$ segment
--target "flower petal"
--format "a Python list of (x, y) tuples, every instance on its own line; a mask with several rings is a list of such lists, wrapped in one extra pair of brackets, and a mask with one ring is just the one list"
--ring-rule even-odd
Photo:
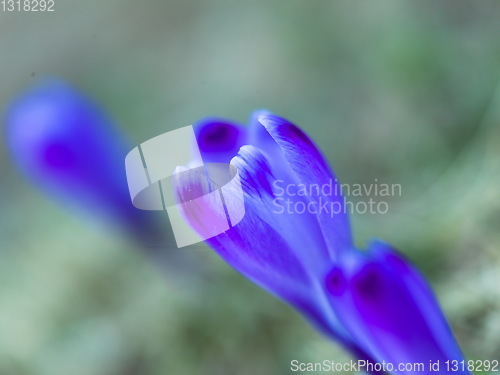
[[(281, 201), (284, 197), (276, 196), (274, 171), (270, 167), (267, 160), (260, 150), (252, 146), (244, 146), (231, 162), (240, 171), (245, 200), (250, 209), (257, 213), (259, 217), (279, 233), (294, 250), (296, 255), (307, 270), (309, 274), (313, 276), (322, 275), (327, 271), (331, 261), (320, 229), (314, 214), (305, 211), (300, 213), (286, 210)], [(305, 208), (307, 203), (302, 196), (289, 196), (287, 201), (291, 206), (298, 205)]]
[[(396, 374), (414, 374), (416, 371), (397, 371), (397, 367), (400, 363), (425, 364), (425, 373), (434, 374), (445, 374), (444, 361), (464, 359), (433, 294), (422, 275), (387, 245), (380, 243), (374, 243), (367, 254), (359, 252), (347, 257), (342, 268), (336, 267), (327, 275), (326, 284), (334, 308), (343, 323), (359, 345), (379, 362), (393, 363)], [(440, 371), (433, 371), (428, 367), (430, 362), (441, 362)], [(453, 373), (462, 374), (469, 373), (460, 371)]]
[(321, 187), (326, 186), (332, 186), (332, 193), (327, 195), (320, 195), (312, 194), (307, 197), (320, 206), (326, 201), (329, 207), (335, 207), (335, 213), (324, 210), (316, 215), (331, 255), (333, 259), (339, 259), (339, 254), (353, 247), (348, 217), (344, 209), (343, 201), (337, 181), (320, 152), (306, 134), (297, 127), (283, 118), (268, 113), (259, 115), (258, 120), (264, 127), (277, 144), (296, 177), (297, 181), (307, 187), (316, 185)]

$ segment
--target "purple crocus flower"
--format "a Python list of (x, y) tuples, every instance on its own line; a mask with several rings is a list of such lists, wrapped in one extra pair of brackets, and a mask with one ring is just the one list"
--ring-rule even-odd
[[(438, 370), (425, 369), (425, 373), (468, 373), (449, 370), (444, 362), (450, 360), (462, 361), (463, 357), (429, 285), (413, 266), (388, 246), (379, 242), (373, 243), (366, 252), (354, 249), (347, 215), (341, 213), (331, 216), (329, 212), (317, 211), (321, 201), (342, 206), (343, 201), (339, 195), (310, 195), (284, 194), (291, 203), (316, 208), (317, 213), (308, 210), (301, 214), (284, 212), (276, 213), (275, 199), (280, 193), (275, 181), (283, 184), (324, 185), (336, 180), (320, 152), (303, 132), (291, 123), (266, 111), (257, 111), (252, 115), (249, 129), (222, 119), (206, 119), (196, 126), (199, 147), (205, 162), (230, 163), (238, 169), (244, 193), (246, 214), (242, 221), (227, 231), (207, 241), (228, 263), (252, 281), (295, 307), (325, 334), (340, 341), (355, 355), (372, 363), (425, 363), (441, 361)], [(57, 198), (91, 211), (105, 212), (144, 239), (157, 234), (156, 227), (144, 217), (144, 212), (132, 208), (127, 188), (123, 166), (125, 155), (130, 148), (113, 126), (112, 121), (92, 103), (68, 85), (59, 81), (47, 81), (21, 95), (8, 106), (6, 117), (6, 140), (13, 160), (28, 178)], [(210, 200), (197, 199), (198, 206), (194, 217), (185, 211), (185, 217), (202, 236), (219, 217)], [(196, 175), (188, 170), (177, 183), (177, 192), (181, 201), (204, 196), (211, 188)], [(400, 374), (416, 373), (395, 368), (388, 371)]]
[[(430, 288), (421, 274), (407, 261), (388, 246), (378, 242), (371, 245), (368, 251), (358, 251), (353, 245), (348, 218), (342, 209), (335, 215), (317, 210), (320, 200), (342, 206), (342, 198), (338, 194), (320, 195), (289, 194), (275, 183), (311, 186), (337, 183), (321, 153), (304, 133), (292, 123), (265, 110), (252, 113), (249, 129), (222, 119), (206, 119), (196, 125), (197, 140), (205, 162), (227, 162), (238, 168), (244, 192), (246, 215), (239, 224), (225, 232), (206, 241), (231, 266), (258, 285), (295, 307), (325, 334), (338, 340), (359, 357), (381, 363), (393, 364), (394, 368), (384, 366), (383, 370), (399, 374), (418, 373), (401, 370), (397, 364), (425, 363), (425, 373), (445, 374), (454, 373), (445, 367), (444, 360), (464, 360), (461, 352)], [(210, 188), (195, 174), (183, 174), (177, 185), (178, 200), (184, 201), (207, 194)], [(211, 208), (212, 202), (198, 199), (199, 205), (196, 212), (184, 212), (185, 218), (202, 236), (209, 231), (215, 210)], [(276, 210), (276, 199), (281, 194), (296, 204), (311, 208), (299, 214)], [(430, 369), (430, 361), (441, 361), (439, 369)]]
[(126, 230), (145, 240), (149, 237), (155, 236), (155, 230), (150, 219), (142, 212), (134, 208), (130, 201), (123, 165), (125, 156), (130, 148), (124, 138), (115, 128), (112, 120), (92, 102), (62, 80), (45, 80), (22, 93), (7, 106), (4, 119), (5, 123), (6, 141), (12, 160), (28, 179), (65, 205), (74, 206), (81, 210), (95, 214), (103, 214), (124, 225)]

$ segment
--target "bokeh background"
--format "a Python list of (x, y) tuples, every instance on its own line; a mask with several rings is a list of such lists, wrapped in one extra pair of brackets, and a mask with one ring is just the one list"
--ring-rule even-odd
[[(4, 108), (10, 99), (42, 77), (54, 76), (66, 79), (96, 101), (115, 119), (133, 145), (211, 114), (246, 122), (250, 110), (265, 107), (290, 119), (306, 130), (323, 150), (343, 183), (401, 183), (403, 196), (391, 198), (387, 215), (353, 215), (355, 239), (360, 247), (371, 237), (379, 237), (398, 247), (420, 267), (432, 283), (468, 359), (500, 359), (500, 87), (500, 1), (348, 1), (344, 0), (228, 1), (212, 0), (144, 1), (126, 0), (90, 1), (56, 0), (55, 13), (0, 13), (0, 103)], [(66, 209), (25, 181), (14, 168), (1, 141), (0, 150), (0, 375), (104, 375), (289, 374), (291, 359), (308, 362), (330, 359), (341, 361), (349, 358), (337, 345), (320, 337), (300, 316), (229, 268), (208, 247), (195, 248), (196, 264), (175, 275), (152, 263), (119, 228)]]

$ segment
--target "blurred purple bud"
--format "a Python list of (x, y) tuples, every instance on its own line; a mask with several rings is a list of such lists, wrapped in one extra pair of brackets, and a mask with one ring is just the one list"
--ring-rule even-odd
[(129, 196), (124, 169), (124, 159), (129, 147), (121, 134), (116, 130), (112, 121), (96, 105), (65, 82), (58, 80), (46, 80), (23, 92), (8, 105), (5, 116), (7, 146), (13, 161), (26, 177), (49, 194), (66, 205), (71, 205), (93, 214), (103, 214), (124, 225), (141, 237), (145, 233), (151, 234), (151, 228), (143, 213), (133, 207)]

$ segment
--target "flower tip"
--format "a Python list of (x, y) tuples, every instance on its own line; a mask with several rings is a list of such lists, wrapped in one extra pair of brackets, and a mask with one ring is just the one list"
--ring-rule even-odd
[(276, 115), (271, 112), (261, 112), (263, 113), (259, 113), (257, 117), (257, 121), (264, 126), (268, 125), (277, 124), (278, 124), (280, 119), (283, 120), (278, 116)]
[(373, 257), (382, 261), (386, 263), (386, 265), (396, 271), (403, 272), (403, 273), (410, 272), (410, 269), (413, 267), (411, 262), (406, 256), (396, 249), (390, 245), (383, 241), (379, 239), (374, 239), (369, 242), (367, 247), (369, 252)]
[(251, 112), (249, 120), (249, 124), (251, 124), (251, 125), (259, 121), (260, 116), (270, 115), (274, 114), (271, 111), (265, 108), (260, 108), (262, 109), (258, 109)]

